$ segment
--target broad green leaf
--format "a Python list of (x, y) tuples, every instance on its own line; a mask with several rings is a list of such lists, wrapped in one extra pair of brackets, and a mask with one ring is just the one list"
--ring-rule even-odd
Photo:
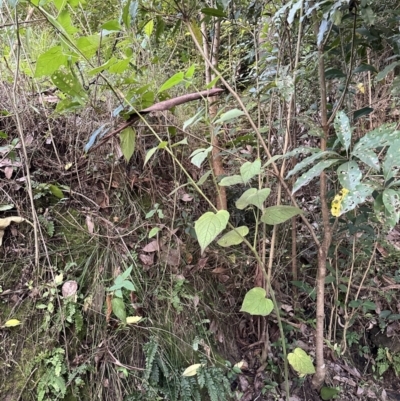
[(341, 391), (335, 388), (326, 387), (322, 387), (321, 392), (321, 396), (322, 400), (327, 401), (335, 398), (340, 392)]
[(325, 75), (326, 79), (336, 79), (345, 78), (346, 76), (343, 72), (342, 70), (336, 68), (332, 68), (325, 71)]
[(198, 25), (193, 19), (192, 20), (190, 23), (191, 28), (196, 39), (196, 41), (201, 45), (199, 46), (203, 46), (203, 38), (202, 33)]
[(50, 183), (49, 188), (50, 192), (55, 196), (60, 199), (64, 198), (64, 195), (62, 191), (58, 186), (51, 184)]
[(400, 139), (393, 142), (388, 149), (383, 163), (382, 165), (384, 177), (386, 182), (392, 178), (398, 175), (400, 164)]
[(57, 19), (57, 20), (68, 34), (72, 35), (80, 31), (79, 30), (79, 29), (73, 25), (72, 21), (71, 16), (68, 10), (63, 10), (59, 15)]
[(130, 275), (133, 269), (133, 266), (131, 266), (127, 269), (121, 274), (117, 277), (118, 279), (118, 277), (122, 279), (122, 281), (126, 280)]
[(287, 174), (286, 179), (306, 168), (314, 164), (315, 161), (325, 157), (326, 156), (334, 155), (338, 158), (339, 154), (333, 151), (324, 151), (322, 152), (318, 150), (318, 151), (313, 154), (310, 156), (304, 159), (300, 162), (296, 164), (294, 168)]
[(187, 377), (195, 376), (196, 375), (198, 370), (202, 365), (203, 364), (194, 364), (185, 369), (185, 370), (182, 374), (182, 376)]
[(246, 190), (236, 202), (235, 204), (237, 208), (241, 210), (245, 209), (248, 205), (253, 205), (257, 207), (261, 210), (263, 210), (263, 204), (269, 195), (271, 190), (269, 188), (265, 188), (258, 190), (255, 188), (251, 188)]
[(63, 65), (67, 65), (68, 61), (68, 55), (63, 54), (61, 46), (56, 46), (51, 48), (47, 51), (39, 56), (37, 60), (35, 73), (34, 77), (41, 77), (45, 75), (50, 75), (54, 73), (59, 67)]
[(103, 29), (109, 31), (121, 31), (122, 29), (121, 25), (119, 24), (118, 20), (110, 20), (101, 25), (100, 29)]
[(144, 167), (150, 159), (158, 149), (158, 147), (153, 147), (155, 148), (152, 148), (147, 151), (144, 163)]
[(231, 110), (220, 115), (220, 116), (215, 122), (215, 124), (221, 124), (232, 120), (244, 115), (244, 112), (238, 109), (233, 109)]
[(201, 248), (201, 252), (203, 253), (206, 247), (226, 228), (229, 218), (229, 214), (226, 210), (221, 210), (216, 213), (211, 212), (207, 212), (202, 215), (195, 223), (194, 229), (199, 243)]
[(320, 149), (316, 148), (308, 147), (299, 147), (297, 148), (296, 148), (282, 156), (280, 157), (287, 158), (288, 158), (300, 155), (300, 154), (305, 155), (309, 154), (310, 153), (321, 153)]
[(14, 204), (0, 204), (0, 211), (6, 211), (14, 208), (15, 207)]
[(240, 311), (248, 313), (252, 315), (262, 316), (266, 316), (270, 314), (273, 309), (273, 302), (269, 299), (265, 297), (266, 293), (265, 289), (259, 287), (255, 287), (247, 292), (243, 301), (242, 307), (241, 307)]
[(204, 114), (204, 109), (200, 109), (195, 115), (184, 122), (183, 126), (183, 130), (184, 130), (190, 126), (195, 124), (200, 121), (203, 120)]
[(378, 73), (378, 71), (372, 65), (363, 63), (359, 65), (359, 66), (355, 68), (354, 73), (368, 72)]
[(270, 225), (274, 225), (282, 223), (299, 214), (303, 214), (302, 210), (298, 208), (293, 206), (283, 205), (278, 205), (276, 206), (268, 207), (264, 212), (263, 216), (261, 217), (261, 221), (266, 224)]
[(369, 196), (371, 196), (374, 190), (374, 186), (370, 183), (362, 183), (358, 185), (345, 196), (341, 202), (340, 215), (341, 215), (353, 209), (360, 204), (364, 203)]
[(150, 231), (148, 235), (148, 238), (151, 238), (155, 236), (156, 234), (157, 236), (157, 233), (161, 231), (161, 228), (157, 227), (153, 227)]
[(150, 20), (144, 27), (144, 32), (147, 37), (150, 37), (153, 31), (154, 27), (154, 20)]
[(126, 28), (129, 29), (131, 24), (131, 16), (130, 14), (131, 0), (127, 0), (125, 4), (122, 11), (122, 20)]
[(99, 66), (88, 71), (88, 74), (91, 75), (95, 75), (105, 70), (106, 70), (117, 62), (118, 60), (113, 56), (105, 63)]
[(180, 83), (184, 80), (184, 72), (179, 72), (175, 74), (165, 82), (164, 83), (159, 90), (159, 92), (162, 92)]
[(128, 316), (126, 319), (126, 323), (129, 324), (136, 324), (140, 322), (143, 318), (140, 316)]
[[(88, 36), (84, 36), (77, 39), (76, 44), (77, 47), (84, 56), (89, 59), (96, 54), (97, 51), (100, 45), (100, 36), (96, 35), (92, 35)], [(107, 38), (102, 38), (102, 42), (103, 44), (106, 39)]]
[(115, 297), (114, 297), (111, 302), (112, 308), (113, 313), (124, 323), (126, 323), (126, 310), (125, 305), (123, 299)]
[(217, 244), (223, 247), (227, 247), (235, 245), (237, 245), (243, 242), (243, 237), (245, 237), (249, 232), (249, 230), (247, 226), (240, 226), (242, 227), (238, 227), (234, 230), (232, 230), (222, 236), (217, 242)]
[(122, 287), (123, 287), (128, 290), (133, 292), (136, 291), (135, 287), (131, 281), (126, 280), (122, 283)]
[(190, 80), (192, 78), (195, 71), (196, 65), (194, 64), (192, 64), (186, 72), (184, 78)]
[(20, 321), (17, 319), (11, 319), (7, 321), (6, 321), (4, 325), (4, 327), (15, 327), (21, 325), (21, 321)]
[(120, 134), (120, 143), (122, 152), (125, 158), (126, 162), (130, 162), (129, 161), (133, 154), (135, 149), (136, 134), (135, 130), (131, 127), (127, 127), (127, 128), (123, 130)]
[(302, 0), (298, 0), (298, 1), (294, 3), (289, 12), (287, 20), (287, 21), (290, 26), (293, 22), (297, 12), (303, 7), (303, 2)]
[(129, 66), (130, 59), (126, 58), (128, 59), (119, 60), (115, 62), (111, 65), (107, 67), (107, 68), (110, 73), (117, 74), (121, 74), (126, 71), (126, 70)]
[(239, 175), (234, 175), (232, 176), (224, 177), (219, 183), (220, 186), (230, 186), (238, 184), (242, 184), (244, 183), (242, 177)]
[(375, 80), (378, 82), (387, 77), (386, 76), (386, 75), (393, 71), (399, 64), (400, 66), (400, 61), (395, 61), (387, 66), (381, 71), (379, 73), (376, 77)]
[(307, 184), (314, 178), (319, 176), (323, 171), (331, 166), (336, 163), (340, 161), (339, 159), (331, 159), (329, 160), (321, 161), (305, 173), (300, 176), (296, 181), (293, 187), (292, 193), (294, 194), (297, 191), (302, 187)]
[(278, 160), (284, 156), (281, 155), (275, 155), (266, 162), (268, 163), (266, 163), (262, 166), (263, 170), (265, 168), (272, 163), (277, 161)]
[(74, 99), (82, 103), (87, 99), (87, 95), (81, 85), (76, 76), (69, 72), (56, 71), (52, 76), (52, 80), (55, 85), (63, 92), (74, 98)]
[(171, 149), (172, 148), (182, 145), (188, 145), (188, 141), (186, 136), (185, 138), (180, 141), (175, 143), (171, 145)]
[(365, 148), (365, 149), (354, 150), (352, 153), (352, 156), (356, 157), (364, 163), (375, 170), (380, 170), (379, 158), (378, 157), (373, 150)]
[(213, 8), (202, 8), (201, 11), (203, 14), (211, 16), (223, 18), (227, 18), (227, 17), (226, 13), (219, 9)]
[(259, 175), (261, 170), (261, 159), (257, 159), (253, 162), (246, 162), (241, 166), (240, 170), (240, 174), (244, 183), (246, 183), (251, 179), (257, 175)]
[(315, 369), (310, 356), (306, 352), (300, 348), (296, 348), (293, 353), (289, 353), (287, 357), (289, 363), (298, 374), (302, 376), (309, 374), (315, 374)]
[(387, 216), (387, 218), (390, 222), (394, 222), (396, 225), (398, 221), (400, 216), (400, 193), (392, 189), (385, 189), (383, 192), (382, 196), (382, 200), (387, 212), (388, 212), (389, 216)]
[(190, 156), (191, 163), (195, 165), (196, 167), (200, 168), (205, 159), (207, 158), (209, 153), (212, 151), (212, 147), (210, 146), (209, 148), (205, 149), (198, 149), (193, 152), (192, 153)]
[(329, 24), (327, 20), (325, 19), (324, 18), (321, 22), (318, 33), (317, 38), (317, 46), (320, 46), (321, 42), (322, 43), (325, 32), (328, 30), (329, 26)]
[(355, 121), (360, 118), (364, 116), (368, 115), (374, 111), (374, 109), (370, 107), (365, 107), (358, 110), (354, 111), (353, 116), (353, 120)]
[(209, 170), (207, 172), (202, 175), (196, 184), (199, 186), (203, 185), (212, 172), (213, 171)]
[(352, 131), (350, 125), (350, 121), (346, 114), (342, 111), (341, 111), (336, 114), (334, 121), (334, 126), (337, 136), (347, 152), (350, 146), (351, 142)]
[(388, 146), (396, 140), (400, 139), (400, 131), (396, 130), (396, 125), (393, 123), (386, 123), (388, 124), (383, 124), (377, 128), (371, 131), (366, 134), (356, 143), (354, 147), (354, 151), (359, 151), (361, 152), (365, 149), (374, 149), (378, 147)]
[(351, 191), (355, 189), (360, 183), (362, 177), (362, 173), (358, 165), (355, 161), (351, 161), (342, 164), (338, 167), (337, 172), (339, 181), (342, 187), (347, 189)]

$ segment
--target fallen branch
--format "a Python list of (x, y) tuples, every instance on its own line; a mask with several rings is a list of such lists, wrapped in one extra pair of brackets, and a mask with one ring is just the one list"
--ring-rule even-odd
[(215, 88), (208, 90), (187, 94), (163, 101), (155, 104), (145, 109), (139, 111), (132, 114), (126, 122), (121, 125), (115, 130), (108, 134), (104, 136), (100, 142), (96, 145), (87, 150), (87, 154), (91, 151), (95, 150), (104, 144), (110, 138), (114, 136), (133, 124), (134, 122), (138, 120), (143, 116), (152, 112), (168, 110), (176, 106), (192, 101), (200, 99), (207, 97), (210, 97), (222, 94), (225, 90), (221, 88)]

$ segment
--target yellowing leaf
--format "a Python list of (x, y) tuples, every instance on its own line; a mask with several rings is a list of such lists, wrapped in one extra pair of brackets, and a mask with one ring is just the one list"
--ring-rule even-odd
[(296, 348), (293, 353), (289, 353), (287, 357), (289, 363), (293, 368), (297, 372), (302, 376), (309, 374), (315, 374), (315, 369), (310, 356), (306, 352), (300, 348)]
[(345, 188), (344, 188), (337, 194), (336, 194), (331, 204), (331, 214), (335, 217), (339, 217), (341, 213), (341, 204), (346, 195), (349, 193), (349, 190)]
[(14, 327), (19, 325), (22, 323), (17, 319), (11, 319), (5, 322), (4, 327)]
[(363, 94), (365, 93), (365, 88), (363, 84), (364, 83), (359, 83), (356, 85), (359, 91)]
[(129, 324), (135, 324), (142, 320), (142, 317), (140, 316), (130, 316), (126, 318), (126, 323)]
[(196, 375), (198, 370), (202, 365), (203, 364), (194, 364), (185, 369), (185, 370), (182, 375), (182, 376), (187, 377), (194, 376)]

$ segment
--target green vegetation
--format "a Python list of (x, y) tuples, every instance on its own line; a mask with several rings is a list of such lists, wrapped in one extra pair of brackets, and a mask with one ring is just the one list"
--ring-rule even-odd
[(87, 2), (79, 0), (0, 0), (0, 237), (2, 256), (0, 264), (0, 378), (0, 393), (3, 400), (210, 400), (345, 399), (357, 384), (357, 395), (399, 391), (390, 375), (398, 376), (400, 363), (400, 309), (396, 294), (400, 286), (400, 176), (399, 83), (400, 52), (398, 26), (400, 11), (397, 1), (296, 1), (282, 2), (226, 0)]

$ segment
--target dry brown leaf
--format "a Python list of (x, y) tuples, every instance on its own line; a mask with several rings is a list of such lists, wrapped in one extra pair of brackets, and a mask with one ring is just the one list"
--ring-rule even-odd
[(198, 260), (196, 267), (199, 269), (197, 270), (203, 270), (203, 269), (205, 266), (208, 259), (208, 257), (204, 258), (202, 258)]
[(218, 267), (214, 269), (211, 272), (211, 273), (216, 274), (222, 274), (228, 272), (228, 269), (222, 267)]
[(189, 202), (193, 200), (193, 196), (190, 195), (186, 193), (184, 193), (181, 198), (181, 200), (185, 202)]
[(150, 252), (155, 252), (160, 250), (160, 248), (158, 240), (153, 240), (142, 249), (142, 251), (152, 253)]
[(140, 253), (139, 258), (144, 265), (149, 266), (153, 265), (154, 263), (154, 253), (150, 254), (152, 255), (141, 254)]
[(25, 221), (25, 219), (21, 217), (17, 216), (11, 216), (9, 217), (0, 219), (0, 246), (2, 245), (2, 241), (4, 234), (4, 230), (12, 223), (10, 222), (20, 223), (24, 221)]
[(106, 321), (109, 322), (112, 312), (112, 298), (111, 294), (107, 294), (106, 301), (107, 308), (106, 311)]
[(175, 249), (171, 248), (169, 249), (163, 250), (160, 255), (160, 260), (170, 266), (179, 266), (181, 258), (180, 257), (180, 253), (179, 249)]

